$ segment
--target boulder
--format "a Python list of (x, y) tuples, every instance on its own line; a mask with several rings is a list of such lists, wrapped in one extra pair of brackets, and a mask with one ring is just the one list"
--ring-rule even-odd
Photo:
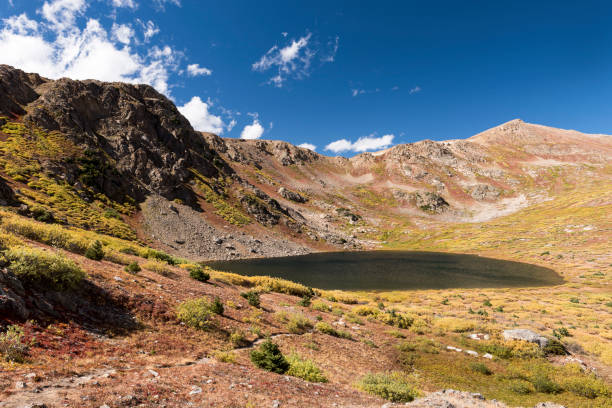
[(526, 329), (513, 329), (509, 330), (505, 330), (503, 333), (504, 340), (521, 340), (536, 343), (541, 347), (544, 347), (548, 344), (549, 340), (545, 337), (533, 331)]
[(299, 203), (305, 203), (307, 200), (307, 198), (298, 193), (292, 191), (285, 188), (286, 187), (283, 187), (279, 188), (278, 192), (283, 198)]

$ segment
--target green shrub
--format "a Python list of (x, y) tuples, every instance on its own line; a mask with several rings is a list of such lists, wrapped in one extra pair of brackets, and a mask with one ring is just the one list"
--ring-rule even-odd
[(486, 375), (491, 375), (492, 371), (484, 364), (482, 363), (476, 362), (470, 364), (470, 368), (472, 371), (480, 373)]
[(33, 206), (31, 209), (32, 216), (35, 220), (46, 223), (52, 223), (56, 220), (52, 212), (41, 206)]
[(211, 306), (210, 302), (205, 298), (199, 298), (186, 301), (180, 304), (177, 309), (177, 318), (182, 322), (191, 327), (204, 330), (210, 327), (212, 323), (211, 319), (212, 315)]
[(331, 309), (331, 307), (324, 302), (322, 301), (312, 302), (312, 308), (315, 310), (323, 312), (329, 312)]
[(362, 390), (369, 393), (397, 403), (404, 402), (409, 402), (415, 399), (418, 395), (418, 393), (409, 382), (406, 374), (399, 372), (391, 372), (389, 373), (371, 373), (363, 377), (357, 385)]
[(9, 263), (8, 269), (21, 280), (28, 283), (46, 285), (56, 290), (64, 290), (73, 288), (86, 277), (85, 273), (73, 261), (58, 253), (54, 253), (34, 248), (18, 247), (6, 251), (5, 256)]
[(561, 327), (557, 329), (553, 329), (553, 336), (557, 338), (559, 340), (561, 340), (562, 337), (571, 337), (571, 335), (568, 329), (564, 327)]
[(210, 275), (208, 272), (204, 271), (202, 267), (198, 265), (194, 265), (194, 266), (187, 267), (191, 278), (201, 282), (206, 282), (210, 279)]
[(161, 251), (149, 248), (145, 250), (141, 256), (148, 259), (153, 259), (161, 261), (166, 263), (170, 265), (175, 265), (179, 263), (177, 259), (174, 257)]
[(165, 277), (174, 278), (178, 275), (173, 271), (172, 267), (165, 263), (154, 260), (150, 260), (145, 262), (142, 267), (147, 270), (154, 272), (160, 275)]
[(311, 321), (302, 314), (293, 314), (289, 316), (287, 323), (287, 330), (291, 333), (298, 334), (302, 334), (310, 330), (313, 326)]
[(253, 291), (242, 292), (240, 295), (248, 301), (249, 305), (250, 305), (254, 307), (260, 307), (261, 302), (260, 300), (260, 296), (258, 292), (251, 290)]
[(563, 344), (559, 341), (555, 339), (549, 339), (549, 340), (548, 344), (544, 347), (543, 346), (542, 350), (545, 355), (566, 355), (568, 354), (567, 350)]
[(336, 337), (348, 339), (352, 339), (352, 335), (348, 332), (334, 329), (331, 325), (325, 322), (318, 322), (315, 327), (319, 332), (330, 335)]
[(327, 382), (328, 380), (315, 363), (314, 361), (302, 358), (301, 356), (295, 353), (289, 354), (288, 360), (290, 367), (286, 374), (311, 382)]
[(234, 352), (228, 351), (223, 351), (219, 350), (214, 352), (213, 353), (213, 357), (218, 361), (226, 363), (235, 363), (236, 361), (236, 355)]
[(525, 380), (518, 379), (510, 382), (509, 387), (510, 390), (515, 393), (523, 395), (532, 393), (534, 390), (534, 388), (531, 383)]
[(433, 340), (422, 338), (420, 338), (413, 341), (405, 341), (398, 344), (397, 347), (401, 352), (412, 352), (416, 351), (422, 353), (435, 354), (439, 354), (441, 348), (442, 348), (441, 344)]
[(93, 260), (99, 261), (103, 259), (105, 254), (103, 248), (102, 244), (99, 240), (95, 240), (88, 248), (85, 253), (85, 257), (86, 257)]
[(24, 341), (24, 332), (21, 327), (13, 325), (9, 325), (5, 333), (0, 333), (0, 354), (5, 361), (20, 363), (26, 362), (25, 361), (29, 347)]
[(301, 300), (298, 302), (298, 306), (307, 307), (309, 307), (311, 303), (311, 297), (309, 296), (303, 296)]
[(233, 347), (240, 347), (245, 345), (248, 343), (246, 339), (245, 335), (242, 331), (238, 330), (231, 333), (229, 337), (229, 341), (235, 346)]
[(611, 395), (611, 392), (608, 386), (604, 382), (593, 375), (588, 375), (590, 376), (571, 377), (563, 381), (563, 388), (575, 394), (586, 398), (593, 399), (600, 397), (607, 397)]
[(546, 373), (541, 372), (535, 374), (531, 380), (531, 384), (532, 383), (536, 391), (549, 394), (555, 394), (559, 393), (563, 390), (560, 385), (550, 379)]
[(262, 343), (258, 350), (251, 351), (250, 358), (254, 365), (258, 368), (280, 374), (286, 373), (290, 367), (289, 363), (280, 350), (277, 344), (268, 339)]
[(216, 296), (213, 301), (210, 307), (210, 310), (214, 313), (220, 315), (224, 314), (224, 306), (219, 297), (217, 296)]
[(103, 216), (106, 218), (110, 218), (121, 219), (121, 217), (119, 213), (116, 209), (112, 208), (108, 208), (104, 211)]
[(136, 262), (132, 262), (129, 264), (125, 266), (127, 267), (124, 268), (126, 272), (133, 274), (135, 274), (141, 271), (141, 269), (140, 265)]

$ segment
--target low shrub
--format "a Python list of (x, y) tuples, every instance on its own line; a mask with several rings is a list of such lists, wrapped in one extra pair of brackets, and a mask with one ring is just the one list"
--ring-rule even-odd
[(323, 312), (327, 312), (331, 311), (331, 307), (324, 302), (322, 301), (317, 301), (312, 303), (312, 309)]
[(328, 380), (319, 368), (314, 361), (302, 357), (296, 353), (291, 353), (287, 359), (290, 366), (286, 374), (292, 376), (311, 382), (327, 382)]
[(311, 304), (311, 297), (309, 296), (303, 296), (301, 300), (298, 302), (298, 306), (307, 307), (309, 307)]
[(479, 362), (475, 362), (470, 364), (470, 368), (472, 371), (480, 373), (486, 375), (491, 375), (492, 371), (484, 364)]
[(223, 351), (219, 350), (214, 352), (213, 353), (213, 357), (218, 361), (226, 363), (235, 363), (236, 361), (236, 356), (234, 352), (228, 351)]
[(329, 324), (325, 322), (318, 322), (315, 327), (319, 332), (330, 335), (335, 337), (348, 339), (352, 339), (352, 335), (348, 332), (340, 330), (337, 330), (334, 328)]
[(433, 340), (422, 338), (411, 341), (405, 341), (398, 344), (397, 347), (401, 352), (417, 352), (431, 354), (438, 354), (442, 348), (441, 344)]
[(520, 394), (522, 395), (529, 394), (535, 391), (535, 390), (533, 386), (530, 382), (525, 380), (518, 379), (510, 382), (509, 387), (510, 390), (515, 393)]
[(209, 328), (212, 324), (211, 318), (213, 313), (211, 310), (211, 303), (204, 297), (195, 299), (188, 300), (180, 304), (177, 309), (177, 318), (182, 322), (191, 327), (204, 330)]
[(238, 330), (231, 333), (229, 337), (229, 341), (231, 342), (234, 347), (241, 347), (247, 344), (248, 344), (248, 342), (245, 335), (242, 331)]
[(33, 206), (30, 210), (33, 218), (38, 221), (46, 223), (52, 223), (55, 221), (55, 217), (53, 213), (47, 209), (41, 206), (37, 205)]
[(542, 352), (546, 355), (567, 355), (568, 353), (566, 348), (565, 347), (559, 340), (555, 339), (549, 339), (549, 340), (548, 344), (544, 347), (542, 348)]
[(532, 383), (536, 391), (549, 394), (556, 394), (562, 392), (562, 387), (558, 384), (549, 378), (548, 374), (541, 372), (534, 375), (531, 379), (531, 383)]
[(73, 261), (58, 253), (53, 253), (39, 249), (23, 247), (6, 250), (5, 256), (9, 264), (8, 269), (22, 281), (28, 283), (46, 285), (56, 290), (64, 290), (73, 288), (86, 277), (85, 273)]
[(259, 308), (261, 303), (259, 293), (255, 291), (248, 291), (246, 292), (242, 292), (240, 295), (248, 301), (249, 305)]
[(194, 266), (189, 266), (187, 269), (191, 278), (201, 282), (207, 282), (210, 278), (210, 274), (204, 270), (201, 266), (197, 265), (192, 265)]
[(135, 274), (141, 271), (142, 270), (140, 266), (137, 262), (131, 262), (124, 268), (126, 272), (130, 273), (131, 274)]
[(24, 332), (21, 327), (13, 325), (9, 325), (4, 333), (0, 333), (0, 354), (5, 361), (12, 362), (21, 363), (25, 362), (29, 347), (24, 341)]
[(253, 364), (258, 368), (280, 374), (286, 373), (291, 366), (280, 350), (277, 344), (268, 339), (260, 345), (259, 349), (251, 351), (250, 358)]
[(418, 393), (409, 381), (408, 377), (403, 372), (392, 372), (388, 373), (374, 373), (368, 374), (361, 379), (357, 385), (361, 389), (366, 392), (397, 403), (409, 402), (418, 397)]
[(124, 255), (120, 252), (110, 250), (112, 251), (109, 251), (105, 252), (104, 257), (107, 261), (117, 264), (126, 266), (132, 262), (130, 258)]
[(612, 393), (609, 387), (605, 383), (605, 382), (593, 375), (587, 375), (589, 376), (569, 377), (562, 381), (562, 385), (564, 389), (575, 394), (586, 398), (593, 399), (600, 397), (609, 397)]
[(88, 248), (85, 253), (85, 257), (90, 258), (88, 259), (99, 261), (103, 259), (105, 254), (103, 248), (102, 244), (99, 240), (95, 240)]
[(214, 313), (220, 315), (224, 314), (224, 306), (222, 302), (218, 296), (215, 296), (214, 300), (213, 301), (210, 306), (210, 310)]
[(441, 318), (436, 320), (435, 323), (437, 326), (446, 331), (461, 333), (471, 331), (475, 329), (475, 324), (473, 321), (456, 318), (449, 317), (447, 318)]
[(144, 258), (156, 260), (164, 262), (170, 265), (175, 265), (180, 263), (178, 259), (172, 256), (161, 251), (149, 248), (145, 248), (139, 255)]
[(153, 260), (148, 260), (150, 261), (145, 262), (142, 267), (150, 271), (158, 274), (162, 276), (172, 278), (176, 276), (175, 272), (173, 270), (168, 264), (161, 262)]
[(302, 334), (312, 329), (313, 325), (311, 321), (302, 314), (291, 314), (288, 318), (286, 325), (287, 329), (290, 333), (298, 334)]

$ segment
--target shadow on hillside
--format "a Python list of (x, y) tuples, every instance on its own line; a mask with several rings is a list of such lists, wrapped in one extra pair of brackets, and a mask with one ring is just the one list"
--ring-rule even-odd
[(140, 327), (126, 306), (126, 302), (88, 280), (84, 280), (75, 289), (64, 291), (55, 291), (41, 286), (24, 284), (8, 272), (0, 270), (0, 318), (13, 319), (23, 321), (32, 319), (42, 322), (72, 322), (94, 332), (105, 332), (109, 330), (116, 334), (129, 332)]

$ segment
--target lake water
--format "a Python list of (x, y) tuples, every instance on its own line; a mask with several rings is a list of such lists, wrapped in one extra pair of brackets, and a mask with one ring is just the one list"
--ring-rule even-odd
[(407, 251), (366, 251), (362, 252), (333, 252), (317, 253), (300, 256), (208, 262), (204, 263), (215, 269), (245, 275), (264, 275), (282, 278), (320, 289), (363, 290), (386, 291), (395, 290), (464, 288), (490, 288), (552, 286), (564, 283), (563, 279), (551, 269), (524, 263), (500, 260), (472, 255)]

